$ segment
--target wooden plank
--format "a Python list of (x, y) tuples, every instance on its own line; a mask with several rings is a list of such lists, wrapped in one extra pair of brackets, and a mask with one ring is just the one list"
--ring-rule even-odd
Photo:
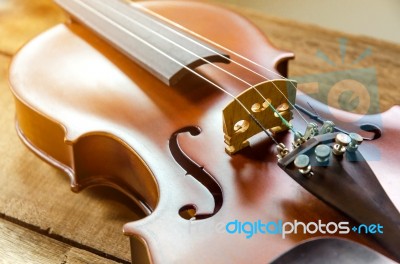
[(0, 52), (11, 55), (15, 53), (21, 46), (38, 34), (51, 26), (64, 21), (66, 17), (62, 11), (50, 0), (37, 0), (33, 1), (15, 0), (7, 0), (5, 1), (1, 1), (0, 6), (0, 19), (1, 23), (0, 30)]
[(33, 264), (52, 263), (75, 264), (93, 263), (94, 264), (106, 264), (117, 263), (81, 249), (76, 248), (51, 238), (39, 234), (3, 219), (0, 219), (0, 262), (4, 264), (19, 264), (28, 263)]
[[(26, 149), (17, 138), (14, 128), (14, 107), (11, 94), (7, 86), (7, 66), (10, 61), (10, 55), (14, 54), (21, 45), (45, 29), (65, 19), (63, 13), (49, 0), (24, 1), (20, 0), (9, 0), (1, 3), (0, 52), (7, 56), (0, 56), (0, 103), (2, 111), (0, 115), (0, 213), (21, 223), (26, 223), (33, 228), (47, 232), (57, 239), (64, 238), (85, 248), (97, 252), (102, 252), (117, 260), (128, 261), (130, 256), (128, 239), (121, 234), (122, 225), (139, 217), (133, 204), (123, 196), (107, 189), (99, 189), (87, 190), (77, 196), (68, 189), (69, 182), (65, 175), (46, 164)], [(381, 111), (400, 103), (399, 89), (395, 89), (400, 71), (400, 46), (368, 38), (348, 35), (311, 26), (264, 16), (253, 11), (235, 9), (249, 18), (265, 32), (274, 44), (281, 49), (294, 51), (296, 58), (290, 65), (290, 76), (300, 76), (338, 71), (363, 67), (373, 67), (376, 71)], [(343, 64), (339, 52), (338, 38), (346, 37), (348, 42), (347, 56)], [(373, 54), (356, 64), (351, 64), (365, 49), (371, 47)], [(325, 52), (338, 67), (333, 66), (316, 56), (318, 50)], [(12, 249), (12, 245), (1, 240), (7, 235), (0, 235), (0, 247)], [(35, 240), (35, 236), (28, 232), (23, 236)], [(9, 263), (19, 263), (10, 259)]]

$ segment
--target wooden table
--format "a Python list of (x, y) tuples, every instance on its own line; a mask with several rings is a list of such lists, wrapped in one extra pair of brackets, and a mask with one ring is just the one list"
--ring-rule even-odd
[[(65, 175), (43, 162), (26, 148), (17, 137), (14, 127), (14, 105), (7, 81), (7, 69), (12, 57), (24, 43), (46, 29), (65, 20), (66, 16), (49, 0), (24, 1), (20, 0), (5, 0), (0, 3), (0, 106), (2, 111), (0, 115), (0, 150), (1, 154), (0, 169), (0, 263), (130, 263), (129, 239), (122, 235), (122, 224), (138, 219), (140, 214), (128, 199), (115, 191), (105, 188), (98, 188), (86, 190), (77, 195), (71, 192), (68, 187), (69, 181)], [(296, 55), (296, 60), (290, 63), (290, 76), (301, 76), (323, 73), (331, 73), (351, 69), (374, 67), (376, 73), (379, 96), (379, 105), (374, 106), (373, 111), (377, 112), (386, 110), (400, 101), (400, 90), (397, 83), (400, 77), (400, 46), (369, 38), (349, 35), (316, 27), (268, 17), (250, 10), (239, 10), (246, 16), (259, 26), (270, 38), (273, 43), (281, 49), (293, 51)], [(342, 61), (340, 54), (338, 39), (347, 38), (346, 58)], [(366, 49), (371, 49), (372, 54), (356, 63), (351, 63)], [(316, 55), (319, 51), (325, 53), (336, 66), (331, 65)], [(303, 90), (312, 89), (312, 85), (302, 85)]]

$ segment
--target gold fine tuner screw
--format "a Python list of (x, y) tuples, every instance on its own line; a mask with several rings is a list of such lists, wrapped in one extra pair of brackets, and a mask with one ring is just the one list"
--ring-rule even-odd
[(347, 135), (343, 133), (340, 133), (336, 135), (335, 139), (335, 143), (333, 147), (333, 154), (339, 156), (343, 155), (346, 151), (346, 147), (350, 144), (351, 140), (351, 138)]

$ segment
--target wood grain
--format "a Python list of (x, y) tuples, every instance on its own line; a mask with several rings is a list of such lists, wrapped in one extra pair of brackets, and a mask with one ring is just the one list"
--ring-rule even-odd
[[(0, 3), (0, 70), (0, 103), (1, 107), (0, 126), (0, 212), (7, 220), (0, 220), (0, 249), (8, 249), (3, 252), (15, 252), (11, 255), (2, 255), (1, 263), (27, 263), (25, 256), (29, 256), (33, 263), (62, 263), (67, 253), (69, 263), (112, 263), (109, 259), (121, 262), (130, 261), (130, 256), (128, 239), (122, 235), (121, 228), (124, 223), (132, 221), (139, 217), (135, 207), (126, 198), (115, 192), (108, 189), (87, 190), (77, 196), (69, 190), (67, 177), (60, 172), (46, 164), (27, 150), (18, 139), (14, 127), (14, 107), (12, 97), (7, 85), (7, 68), (12, 56), (27, 41), (47, 28), (65, 20), (65, 15), (49, 0), (24, 1), (20, 0), (8, 0)], [(276, 46), (282, 49), (292, 51), (296, 54), (296, 59), (289, 66), (291, 76), (302, 76), (336, 72), (365, 67), (375, 68), (379, 92), (379, 104), (374, 107), (373, 111), (380, 112), (400, 103), (400, 91), (397, 87), (397, 81), (400, 74), (400, 46), (369, 38), (351, 35), (293, 22), (265, 16), (257, 12), (234, 8), (257, 24)], [(340, 58), (338, 39), (343, 37), (347, 39), (347, 55), (343, 63)], [(351, 63), (367, 48), (371, 48), (372, 54), (356, 64)], [(326, 53), (336, 66), (330, 65), (316, 55), (319, 49)], [(39, 234), (44, 232), (54, 239), (68, 241), (67, 245)], [(8, 221), (27, 224), (29, 229), (22, 228)], [(35, 244), (40, 244), (43, 251), (33, 248)]]
[(117, 263), (80, 249), (73, 247), (61, 242), (39, 234), (3, 219), (0, 219), (0, 263), (4, 264), (25, 263), (35, 264), (50, 263), (73, 264), (82, 264), (86, 263), (101, 264), (106, 264)]
[(51, 1), (47, 0), (30, 1), (14, 0), (8, 0), (0, 2), (0, 19), (1, 23), (0, 32), (0, 52), (7, 54), (12, 55), (27, 41), (46, 29), (53, 25), (64, 21), (66, 17), (62, 11)]

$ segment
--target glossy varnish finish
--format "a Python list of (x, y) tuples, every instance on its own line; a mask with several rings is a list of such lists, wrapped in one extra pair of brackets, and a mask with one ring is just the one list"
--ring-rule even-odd
[[(297, 220), (306, 222), (318, 220), (338, 222), (346, 218), (304, 191), (277, 167), (273, 144), (267, 139), (233, 157), (225, 154), (222, 129), (222, 110), (232, 99), (207, 85), (187, 79), (188, 86), (167, 87), (78, 24), (57, 26), (39, 37), (24, 48), (14, 60), (11, 70), (11, 84), (17, 100), (17, 119), (22, 138), (45, 159), (62, 168), (70, 175), (73, 188), (77, 191), (92, 184), (109, 184), (126, 193), (151, 215), (139, 221), (124, 226), (125, 233), (144, 240), (155, 263), (191, 262), (214, 263), (245, 263), (250, 257), (252, 263), (265, 263), (306, 237), (302, 234), (284, 239), (271, 235), (256, 235), (248, 240), (242, 235), (229, 235), (224, 230), (225, 223), (236, 219), (240, 221), (277, 220), (290, 221)], [(157, 3), (148, 5), (158, 12), (270, 68), (291, 55), (271, 48), (267, 40), (245, 20), (225, 10), (200, 4)], [(202, 132), (195, 137), (186, 133), (178, 138), (182, 151), (214, 177), (221, 187), (224, 199), (223, 205), (217, 214), (206, 219), (189, 221), (181, 217), (177, 211), (186, 204), (196, 204), (198, 214), (211, 214), (215, 206), (213, 196), (196, 181), (173, 159), (168, 141), (175, 131), (188, 126), (199, 126)], [(382, 152), (382, 161), (370, 164), (398, 207), (400, 200), (395, 191), (400, 184), (384, 166), (397, 167), (392, 150)], [(236, 95), (248, 87), (208, 66), (203, 66), (198, 70)], [(396, 108), (383, 115), (385, 135), (395, 135), (399, 128), (387, 122), (400, 111)], [(255, 84), (262, 80), (233, 65), (225, 68)], [(376, 145), (381, 149), (389, 142), (397, 144), (396, 139), (385, 137)], [(348, 236), (364, 243), (371, 243), (359, 236)], [(290, 134), (281, 139), (288, 142)]]

